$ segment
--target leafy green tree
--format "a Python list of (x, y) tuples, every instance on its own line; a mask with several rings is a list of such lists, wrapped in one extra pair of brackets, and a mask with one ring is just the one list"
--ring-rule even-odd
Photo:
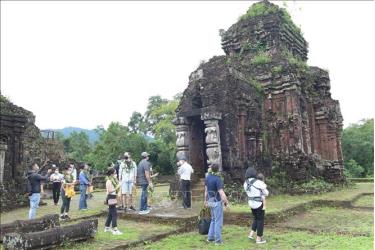
[(147, 131), (146, 130), (147, 124), (145, 123), (145, 119), (143, 115), (141, 113), (137, 112), (133, 112), (129, 122), (128, 125), (130, 132), (135, 133), (141, 133), (146, 134)]
[[(357, 175), (352, 177), (358, 177), (373, 176), (374, 160), (374, 119), (364, 119), (358, 124), (353, 124), (348, 127), (344, 129), (342, 139), (342, 147), (344, 159), (344, 164), (346, 169), (351, 173)], [(364, 171), (360, 172), (360, 167), (364, 169)]]
[(345, 163), (345, 175), (348, 177), (362, 177), (364, 172), (364, 168), (358, 164), (355, 160), (351, 159)]
[(68, 154), (69, 158), (73, 159), (80, 162), (85, 160), (85, 158), (91, 151), (91, 147), (88, 136), (84, 131), (78, 132), (75, 131), (71, 133), (69, 137), (64, 140), (64, 148), (65, 150)]

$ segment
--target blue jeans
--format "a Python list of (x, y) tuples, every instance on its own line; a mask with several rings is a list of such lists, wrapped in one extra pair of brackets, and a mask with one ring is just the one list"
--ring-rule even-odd
[(147, 200), (147, 192), (148, 184), (142, 184), (141, 187), (142, 187), (142, 191), (140, 205), (140, 211), (143, 211), (148, 209)]
[(86, 193), (87, 189), (87, 185), (80, 185), (80, 195), (79, 206), (79, 210), (83, 209), (87, 209), (87, 197)]
[(39, 207), (40, 197), (40, 193), (34, 193), (30, 196), (29, 197), (30, 202), (29, 219), (34, 219), (36, 216), (37, 208)]
[(222, 241), (221, 235), (223, 223), (223, 206), (221, 201), (217, 201), (219, 202), (215, 202), (215, 207), (210, 207), (211, 213), (211, 221), (208, 234), (208, 240), (211, 241), (215, 240), (216, 243), (221, 243)]

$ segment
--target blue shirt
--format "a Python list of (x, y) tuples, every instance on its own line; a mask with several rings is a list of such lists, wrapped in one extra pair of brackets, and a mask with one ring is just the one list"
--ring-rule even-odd
[(207, 188), (208, 198), (216, 197), (216, 201), (221, 201), (221, 198), (219, 193), (218, 190), (223, 189), (223, 183), (220, 177), (212, 174), (208, 174), (205, 180), (205, 184)]
[(79, 181), (80, 185), (89, 185), (89, 182), (85, 173), (83, 172), (85, 171), (81, 171), (79, 175)]

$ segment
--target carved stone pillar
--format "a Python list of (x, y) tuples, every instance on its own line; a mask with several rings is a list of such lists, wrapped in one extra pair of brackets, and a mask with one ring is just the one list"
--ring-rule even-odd
[(215, 163), (219, 165), (219, 171), (222, 171), (222, 157), (220, 137), (219, 121), (221, 118), (221, 113), (215, 112), (206, 112), (202, 113), (201, 118), (204, 122), (206, 128), (205, 129), (206, 136), (205, 140), (207, 148), (206, 147), (207, 159), (208, 157), (207, 163), (210, 164)]
[(5, 156), (7, 148), (7, 145), (0, 142), (0, 185), (4, 184), (3, 183), (4, 172), (5, 162)]
[(177, 154), (176, 152), (177, 159), (184, 157), (189, 161), (190, 156), (189, 147), (189, 125), (187, 119), (184, 117), (178, 117), (173, 120), (174, 125), (176, 125), (176, 134), (177, 140), (176, 138)]

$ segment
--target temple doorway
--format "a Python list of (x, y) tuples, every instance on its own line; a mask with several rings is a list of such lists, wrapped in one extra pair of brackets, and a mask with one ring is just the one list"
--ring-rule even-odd
[(190, 131), (191, 131), (190, 158), (191, 163), (195, 172), (195, 176), (199, 178), (204, 178), (206, 172), (208, 168), (206, 150), (207, 146), (205, 140), (206, 135), (205, 132), (205, 126), (203, 121), (202, 121), (200, 116), (194, 116), (190, 118), (191, 122), (191, 126)]

